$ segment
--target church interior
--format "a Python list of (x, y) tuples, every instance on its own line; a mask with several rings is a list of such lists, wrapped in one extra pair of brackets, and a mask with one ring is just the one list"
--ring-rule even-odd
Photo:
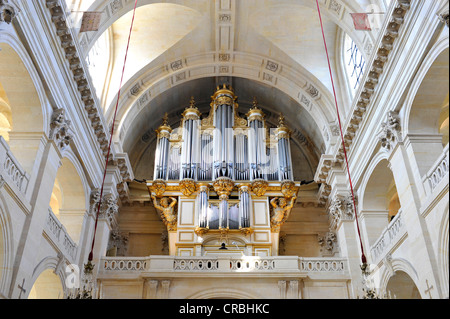
[(449, 0), (355, 0), (0, 0), (0, 299), (449, 299)]

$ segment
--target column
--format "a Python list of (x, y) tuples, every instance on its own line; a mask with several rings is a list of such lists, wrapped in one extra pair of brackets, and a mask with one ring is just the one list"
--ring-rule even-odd
[[(34, 180), (36, 184), (28, 186), (32, 189), (30, 204), (32, 208), (30, 213), (25, 222), (21, 238), (17, 248), (14, 264), (12, 283), (9, 297), (13, 299), (24, 298), (29, 293), (33, 283), (31, 280), (35, 266), (34, 262), (39, 251), (39, 247), (42, 237), (42, 231), (47, 219), (50, 200), (58, 169), (61, 165), (61, 151), (53, 140), (47, 140), (42, 138), (37, 151), (36, 160), (40, 168), (37, 175)], [(18, 286), (19, 284), (26, 290), (26, 294), (22, 293)], [(27, 255), (27, 259), (22, 257)]]
[[(416, 269), (420, 269), (419, 276), (418, 288), (422, 296), (429, 296), (425, 293), (428, 282), (436, 288), (430, 291), (432, 299), (440, 298), (440, 288), (437, 263), (424, 218), (421, 214), (421, 207), (426, 197), (425, 189), (422, 181), (422, 177), (443, 151), (442, 137), (434, 135), (409, 135), (402, 137), (400, 123), (397, 112), (388, 112), (386, 123), (382, 123), (382, 130), (379, 135), (381, 146), (388, 154), (389, 167), (393, 174), (402, 211), (402, 215), (408, 234), (408, 243), (414, 255), (410, 256)], [(424, 258), (415, 258), (422, 255)]]
[[(411, 159), (411, 145), (408, 140), (404, 143), (400, 143), (393, 149), (389, 159), (389, 164), (393, 174), (399, 196), (399, 200), (402, 208), (403, 219), (408, 233), (408, 242), (410, 249), (414, 254), (411, 258), (416, 269), (420, 269), (419, 276), (418, 289), (423, 297), (430, 295), (432, 299), (440, 299), (440, 287), (437, 263), (425, 222), (420, 210), (421, 206), (420, 195), (424, 193), (422, 181), (418, 182), (416, 176), (418, 171), (413, 168), (417, 165)], [(429, 294), (424, 293), (427, 289), (427, 282), (437, 288), (430, 290)], [(418, 256), (423, 256), (423, 258), (415, 258)]]

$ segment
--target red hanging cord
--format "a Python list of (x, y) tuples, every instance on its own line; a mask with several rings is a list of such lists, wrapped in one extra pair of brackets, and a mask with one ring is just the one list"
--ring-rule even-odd
[(316, 0), (317, 7), (320, 21), (322, 34), (326, 53), (327, 57), (329, 71), (332, 85), (336, 108), (342, 142), (345, 159), (346, 163), (346, 167), (350, 185), (353, 204), (355, 215), (357, 230), (360, 243), (361, 251), (361, 259), (363, 264), (366, 264), (367, 261), (364, 252), (363, 244), (361, 239), (361, 235), (359, 226), (358, 217), (355, 198), (353, 188), (349, 167), (347, 153), (343, 133), (341, 121), (334, 83), (333, 78), (329, 55), (325, 37), (322, 18), (318, 0)]
[(137, 4), (138, 0), (135, 0), (135, 4), (134, 7), (132, 20), (129, 33), (127, 46), (125, 56), (121, 78), (115, 110), (112, 125), (109, 144), (108, 149), (102, 183), (100, 194), (100, 199), (98, 205), (95, 223), (94, 229), (94, 233), (92, 243), (91, 250), (89, 254), (88, 261), (93, 261), (93, 251), (94, 247), (99, 214), (101, 206), (104, 186), (108, 165), (111, 148), (112, 140), (114, 132), (115, 123), (119, 101), (120, 99), (121, 91), (125, 69), (131, 37), (133, 27), (134, 23)]

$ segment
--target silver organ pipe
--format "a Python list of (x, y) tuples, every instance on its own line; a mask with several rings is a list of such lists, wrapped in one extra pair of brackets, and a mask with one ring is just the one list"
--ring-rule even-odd
[(228, 219), (229, 207), (227, 198), (222, 197), (219, 205), (219, 229), (224, 229), (229, 228)]
[(276, 134), (278, 150), (279, 178), (280, 181), (289, 180), (293, 180), (291, 153), (289, 140), (290, 138), (290, 130), (286, 126), (284, 122), (284, 118), (281, 114), (279, 122), (279, 125), (276, 131)]
[(249, 228), (250, 226), (250, 203), (249, 186), (244, 184), (240, 188), (240, 196), (239, 213), (240, 221), (239, 228)]
[(197, 205), (199, 208), (199, 227), (203, 228), (207, 228), (208, 226), (208, 203), (209, 189), (208, 184), (200, 184), (199, 189), (199, 194), (197, 198), (198, 203)]
[(248, 157), (248, 138), (244, 132), (238, 132), (235, 137), (234, 152), (235, 156), (234, 163), (234, 180), (249, 180)]
[(198, 176), (198, 180), (203, 181), (207, 181), (212, 180), (212, 167), (213, 159), (212, 155), (213, 141), (213, 136), (210, 131), (206, 131), (201, 134), (201, 148), (200, 152), (201, 158), (199, 171)]
[(234, 103), (235, 97), (232, 91), (224, 90), (219, 90), (214, 97), (214, 131), (214, 180), (220, 177), (224, 177), (233, 178), (234, 144), (233, 133), (234, 119), (235, 115), (234, 110)]
[(168, 117), (167, 112), (163, 119), (163, 123), (156, 132), (157, 134), (157, 146), (155, 162), (154, 179), (165, 180), (167, 179), (169, 157), (170, 141), (170, 135), (172, 131), (171, 127), (168, 124)]
[(180, 177), (180, 170), (181, 150), (181, 146), (176, 143), (171, 142), (169, 155), (168, 172), (168, 180), (178, 180)]
[(200, 160), (200, 118), (201, 114), (195, 106), (195, 102), (192, 97), (190, 104), (190, 107), (186, 108), (183, 114), (183, 145), (181, 155), (181, 169), (180, 180), (189, 179), (198, 180), (198, 168)]
[(264, 123), (264, 115), (262, 111), (256, 106), (256, 99), (253, 103), (253, 108), (247, 113), (249, 124), (249, 152), (250, 174), (250, 180), (261, 179), (267, 179), (267, 174), (266, 169), (268, 166), (266, 153), (265, 140), (266, 131)]

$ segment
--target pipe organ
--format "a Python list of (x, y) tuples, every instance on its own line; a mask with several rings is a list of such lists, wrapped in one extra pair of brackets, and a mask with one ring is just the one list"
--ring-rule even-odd
[[(256, 100), (244, 119), (239, 116), (237, 98), (232, 87), (218, 87), (212, 98), (209, 115), (203, 118), (192, 97), (189, 107), (183, 112), (180, 127), (174, 130), (169, 126), (167, 114), (157, 132), (154, 172), (154, 180), (146, 182), (152, 198), (173, 197), (179, 198), (173, 214), (177, 215), (177, 227), (171, 227), (169, 234), (170, 254), (196, 256), (221, 253), (238, 253), (252, 255), (276, 255), (278, 250), (279, 224), (276, 228), (271, 222), (271, 217), (274, 213), (273, 199), (284, 197), (287, 203), (295, 203), (300, 183), (294, 182), (290, 144), (290, 131), (285, 124), (284, 116), (280, 116), (278, 128), (269, 130), (265, 121), (265, 114), (258, 107)], [(287, 209), (282, 204), (276, 212), (283, 212)], [(229, 242), (232, 237), (234, 245)]]

